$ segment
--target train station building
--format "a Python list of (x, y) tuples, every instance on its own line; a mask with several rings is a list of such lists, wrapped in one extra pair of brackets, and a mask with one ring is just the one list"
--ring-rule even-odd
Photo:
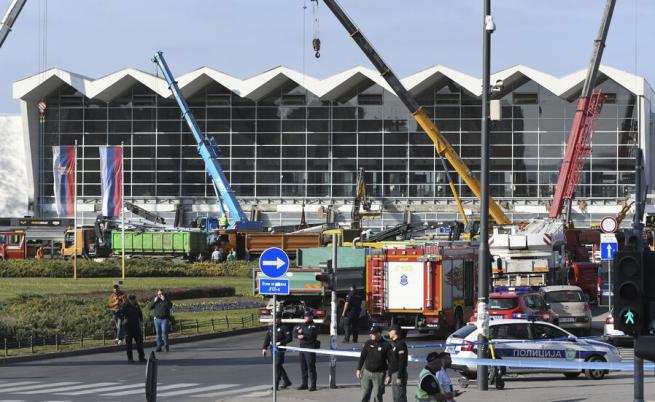
[[(368, 194), (383, 215), (368, 222), (371, 227), (386, 227), (406, 220), (456, 220), (457, 210), (443, 170), (431, 142), (377, 72), (360, 66), (320, 80), (281, 66), (244, 80), (204, 67), (176, 78), (205, 135), (213, 137), (222, 149), (221, 165), (244, 209), (268, 226), (298, 224), (304, 206), (307, 222), (349, 221), (358, 169), (365, 168)], [(184, 223), (198, 216), (217, 213), (215, 194), (194, 141), (163, 78), (129, 68), (95, 79), (56, 68), (15, 82), (12, 93), (21, 103), (21, 118), (25, 144), (30, 215), (56, 216), (53, 193), (52, 146), (78, 144), (78, 211), (89, 223), (100, 211), (99, 145), (125, 145), (125, 199), (167, 218), (172, 224), (176, 211)], [(501, 120), (491, 123), (491, 192), (512, 220), (547, 216), (585, 73), (583, 69), (560, 78), (520, 64), (493, 74), (490, 81), (497, 84), (492, 96), (501, 103)], [(634, 191), (635, 146), (644, 152), (646, 182), (652, 189), (655, 182), (653, 87), (642, 77), (607, 66), (601, 66), (597, 87), (608, 95), (594, 133), (591, 155), (584, 166), (573, 207), (575, 224), (587, 227), (605, 215), (615, 215)], [(480, 171), (481, 79), (439, 65), (402, 79), (403, 84), (415, 95), (475, 175)], [(468, 212), (478, 215), (478, 201), (453, 170), (456, 186)], [(47, 106), (41, 120), (38, 104), (42, 99)]]

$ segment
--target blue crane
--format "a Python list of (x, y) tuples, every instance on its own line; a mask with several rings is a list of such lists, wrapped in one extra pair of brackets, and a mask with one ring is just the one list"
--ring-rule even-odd
[[(199, 127), (195, 118), (181, 92), (178, 85), (163, 56), (163, 52), (157, 51), (152, 60), (160, 68), (169, 87), (182, 112), (183, 117), (195, 139), (198, 147), (198, 151), (204, 162), (207, 171), (212, 181), (217, 197), (217, 203), (222, 215), (221, 221), (227, 219), (230, 229), (256, 231), (262, 231), (262, 222), (250, 221), (242, 209), (218, 161), (221, 154), (221, 150), (212, 137), (206, 137)], [(229, 219), (226, 213), (225, 208), (229, 214)]]

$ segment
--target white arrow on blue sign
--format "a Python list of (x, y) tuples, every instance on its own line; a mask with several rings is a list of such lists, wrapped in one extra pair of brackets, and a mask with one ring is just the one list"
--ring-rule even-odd
[(261, 255), (259, 261), (259, 265), (260, 269), (264, 275), (270, 278), (277, 278), (283, 276), (287, 271), (289, 267), (289, 258), (285, 251), (279, 248), (272, 247), (265, 250)]
[(605, 261), (612, 260), (613, 260), (615, 254), (618, 248), (618, 243), (615, 242), (611, 243), (606, 243), (602, 242), (600, 246), (601, 250), (601, 260)]

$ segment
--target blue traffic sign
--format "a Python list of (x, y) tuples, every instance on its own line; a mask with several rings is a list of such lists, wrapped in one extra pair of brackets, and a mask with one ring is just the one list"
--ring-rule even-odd
[(617, 251), (618, 247), (618, 243), (615, 242), (609, 243), (602, 242), (600, 246), (601, 250), (601, 260), (606, 261), (613, 260), (614, 256), (614, 255)]
[(265, 278), (259, 278), (259, 294), (266, 295), (289, 295), (289, 279)]
[(272, 247), (265, 250), (260, 257), (259, 262), (259, 266), (263, 274), (270, 278), (277, 278), (284, 275), (287, 271), (289, 267), (289, 258), (285, 251), (279, 248)]

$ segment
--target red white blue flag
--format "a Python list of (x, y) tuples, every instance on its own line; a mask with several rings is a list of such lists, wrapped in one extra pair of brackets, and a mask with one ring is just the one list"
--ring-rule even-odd
[(121, 146), (102, 146), (99, 148), (100, 160), (101, 182), (102, 208), (102, 215), (108, 217), (116, 217), (120, 216), (122, 211), (123, 189), (123, 154)]
[(75, 146), (53, 146), (53, 161), (54, 191), (57, 213), (59, 217), (70, 217), (74, 215), (75, 195)]

